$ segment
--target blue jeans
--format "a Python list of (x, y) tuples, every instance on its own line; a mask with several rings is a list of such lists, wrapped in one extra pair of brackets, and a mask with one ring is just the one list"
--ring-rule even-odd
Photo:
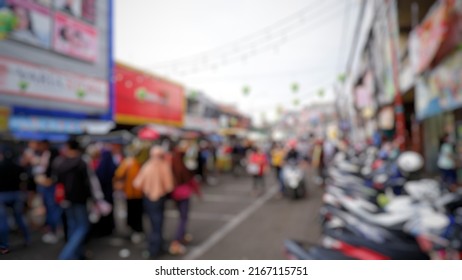
[(144, 197), (144, 205), (145, 211), (148, 216), (151, 226), (151, 231), (149, 235), (149, 252), (151, 257), (155, 257), (161, 254), (164, 240), (163, 239), (163, 228), (164, 216), (165, 200), (165, 196), (156, 201), (152, 201)]
[(42, 196), (45, 208), (46, 208), (46, 225), (49, 226), (51, 232), (56, 233), (62, 214), (62, 210), (60, 206), (56, 203), (55, 198), (55, 193), (56, 185), (51, 186), (47, 187), (42, 186), (38, 186), (38, 191)]
[(88, 215), (87, 206), (83, 204), (73, 204), (65, 209), (64, 212), (67, 220), (68, 234), (68, 240), (61, 252), (58, 259), (65, 260), (73, 260), (80, 259), (83, 255), (83, 251), (84, 243), (90, 228), (90, 224), (88, 219)]
[(9, 228), (8, 224), (7, 207), (12, 207), (15, 220), (18, 227), (21, 231), (23, 235), (25, 242), (29, 244), (30, 238), (29, 231), (27, 226), (23, 215), (24, 199), (22, 193), (19, 191), (12, 191), (8, 192), (0, 192), (0, 249), (6, 249), (9, 247), (8, 240)]
[(280, 193), (283, 194), (285, 193), (285, 187), (284, 183), (282, 167), (276, 167), (276, 174), (277, 182), (279, 183), (280, 189)]

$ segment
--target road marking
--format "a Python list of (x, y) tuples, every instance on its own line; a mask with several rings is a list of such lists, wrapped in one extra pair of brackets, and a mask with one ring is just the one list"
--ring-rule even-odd
[(278, 187), (273, 187), (268, 189), (266, 193), (232, 219), (226, 224), (214, 233), (213, 232), (212, 236), (203, 243), (191, 250), (183, 259), (190, 260), (194, 260), (199, 258), (214, 246), (220, 241), (228, 234), (257, 210), (273, 197), (278, 191)]
[[(197, 212), (191, 212), (190, 217), (192, 219), (208, 220), (217, 221), (222, 221), (226, 222), (231, 220), (233, 217), (233, 215), (227, 214), (221, 214)], [(179, 216), (178, 210), (166, 210), (164, 215), (168, 218), (178, 218)]]
[(206, 202), (216, 202), (235, 203), (248, 203), (253, 201), (253, 199), (248, 197), (248, 196), (243, 197), (243, 196), (220, 195), (215, 194), (204, 194), (203, 197), (203, 201)]

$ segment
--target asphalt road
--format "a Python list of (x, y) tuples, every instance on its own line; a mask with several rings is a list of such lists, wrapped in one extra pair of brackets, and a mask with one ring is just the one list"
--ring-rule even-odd
[[(235, 260), (246, 259), (284, 259), (283, 248), (283, 239), (292, 238), (313, 243), (318, 241), (320, 234), (320, 228), (317, 220), (320, 204), (321, 190), (310, 183), (309, 190), (309, 197), (302, 200), (294, 201), (277, 197), (277, 187), (272, 175), (268, 176), (266, 192), (260, 196), (253, 195), (251, 189), (251, 180), (247, 177), (234, 177), (230, 175), (221, 175), (215, 185), (203, 187), (204, 196), (202, 200), (194, 198), (192, 205), (190, 220), (188, 230), (194, 237), (185, 256), (163, 256), (162, 259), (213, 259), (222, 260), (231, 259)], [(117, 225), (117, 232), (111, 237), (96, 239), (91, 240), (87, 246), (88, 259), (146, 259), (146, 242), (134, 245), (129, 239), (124, 223), (124, 205), (123, 200), (117, 199), (116, 209)], [(21, 240), (15, 233), (11, 234), (12, 249), (10, 253), (0, 257), (0, 259), (56, 259), (64, 243), (62, 242), (54, 245), (46, 244), (41, 241), (41, 233), (35, 230), (31, 244), (28, 248), (21, 246)], [(178, 222), (177, 213), (173, 203), (169, 202), (166, 209), (165, 237), (168, 241), (173, 237)]]

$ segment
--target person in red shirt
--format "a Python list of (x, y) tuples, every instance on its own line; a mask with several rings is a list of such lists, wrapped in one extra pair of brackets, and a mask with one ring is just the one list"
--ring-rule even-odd
[(265, 189), (265, 184), (264, 175), (266, 174), (268, 167), (268, 160), (266, 154), (258, 147), (254, 147), (252, 151), (249, 156), (248, 165), (248, 170), (249, 174), (253, 176), (253, 187), (255, 194), (262, 194)]

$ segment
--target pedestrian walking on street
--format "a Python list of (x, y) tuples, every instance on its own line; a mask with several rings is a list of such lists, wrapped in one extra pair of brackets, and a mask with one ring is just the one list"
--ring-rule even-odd
[(315, 141), (313, 152), (312, 161), (312, 168), (317, 171), (317, 182), (320, 186), (324, 187), (326, 177), (325, 179), (324, 168), (325, 168), (323, 159), (324, 157), (324, 148), (323, 150), (324, 145), (324, 141), (320, 138)]
[(9, 232), (7, 208), (12, 208), (16, 223), (22, 234), (24, 239), (24, 244), (28, 245), (30, 241), (29, 231), (23, 215), (23, 210), (25, 199), (25, 193), (21, 191), (22, 178), (25, 171), (19, 164), (14, 161), (14, 154), (11, 148), (4, 148), (0, 155), (0, 236), (0, 256), (9, 252), (9, 247), (8, 238)]
[(104, 197), (99, 182), (90, 165), (90, 160), (83, 157), (79, 144), (76, 140), (69, 140), (64, 147), (62, 153), (53, 163), (53, 174), (57, 190), (56, 200), (63, 206), (67, 224), (68, 239), (58, 258), (64, 260), (80, 259), (84, 258), (84, 243), (90, 228), (89, 215), (87, 208), (87, 202), (92, 198), (95, 202), (96, 208), (100, 211), (101, 215), (107, 215), (111, 210), (109, 205), (104, 202)]
[(34, 179), (36, 183), (38, 192), (41, 194), (46, 211), (46, 219), (45, 223), (47, 232), (42, 238), (43, 242), (52, 244), (56, 244), (58, 240), (57, 230), (61, 220), (62, 214), (62, 210), (58, 203), (55, 200), (55, 193), (56, 187), (51, 178), (52, 168), (52, 164), (59, 152), (54, 149), (50, 148), (50, 143), (45, 140), (39, 142), (37, 151), (38, 155), (34, 168)]
[(255, 195), (259, 195), (263, 193), (265, 189), (265, 183), (264, 176), (267, 171), (268, 164), (268, 160), (266, 154), (258, 147), (254, 147), (252, 151), (249, 156), (248, 165), (248, 173), (252, 175), (253, 179), (253, 190)]
[[(113, 184), (113, 180), (114, 176), (117, 166), (115, 159), (111, 150), (107, 149), (103, 149), (99, 163), (96, 169), (96, 173), (100, 183), (104, 196), (105, 201), (109, 202), (113, 207), (114, 203), (113, 192), (114, 191)], [(106, 216), (101, 218), (95, 226), (94, 229), (94, 234), (98, 237), (103, 237), (108, 236), (112, 234), (115, 228), (114, 214), (112, 212)]]
[[(27, 201), (26, 205), (27, 209), (25, 210), (31, 210), (33, 216), (39, 216), (34, 212), (42, 210), (39, 208), (33, 208), (34, 202), (39, 198), (37, 194), (37, 187), (33, 173), (34, 163), (36, 159), (36, 151), (38, 147), (38, 141), (30, 141), (27, 145), (22, 154), (20, 158), (20, 165), (25, 169), (25, 173), (27, 177), (26, 181), (27, 191)], [(37, 228), (43, 226), (38, 224), (35, 221), (31, 221), (31, 228)]]
[(445, 134), (440, 140), (440, 146), (438, 159), (437, 164), (440, 170), (441, 174), (441, 179), (442, 181), (448, 189), (453, 190), (456, 186), (457, 181), (456, 162), (454, 147), (450, 140), (449, 135)]
[(127, 225), (132, 230), (131, 239), (133, 243), (138, 243), (142, 240), (143, 226), (142, 228), (143, 208), (143, 194), (141, 190), (134, 187), (133, 183), (141, 168), (141, 165), (135, 157), (136, 151), (130, 150), (127, 153), (127, 157), (123, 160), (115, 172), (114, 181), (114, 189), (123, 191), (126, 199), (127, 207)]
[(169, 252), (173, 255), (181, 255), (186, 252), (185, 245), (191, 241), (191, 236), (186, 234), (190, 205), (190, 199), (193, 193), (200, 194), (199, 186), (194, 178), (194, 174), (188, 170), (184, 163), (185, 150), (180, 147), (175, 148), (172, 159), (172, 169), (175, 187), (170, 197), (175, 201), (179, 214), (180, 219), (174, 240), (170, 245)]
[(285, 190), (285, 188), (282, 175), (282, 167), (284, 162), (285, 152), (281, 145), (278, 143), (276, 143), (271, 153), (271, 161), (272, 165), (275, 170), (276, 177), (278, 184), (279, 182), (280, 190), (280, 197), (284, 196)]
[(133, 182), (134, 187), (142, 190), (144, 197), (143, 203), (144, 205), (144, 209), (149, 218), (151, 226), (151, 231), (149, 235), (149, 251), (151, 259), (159, 256), (164, 250), (163, 228), (164, 218), (164, 212), (166, 196), (173, 190), (173, 177), (170, 163), (166, 160), (164, 150), (159, 146), (154, 146), (150, 152), (150, 158), (142, 167), (138, 175)]

